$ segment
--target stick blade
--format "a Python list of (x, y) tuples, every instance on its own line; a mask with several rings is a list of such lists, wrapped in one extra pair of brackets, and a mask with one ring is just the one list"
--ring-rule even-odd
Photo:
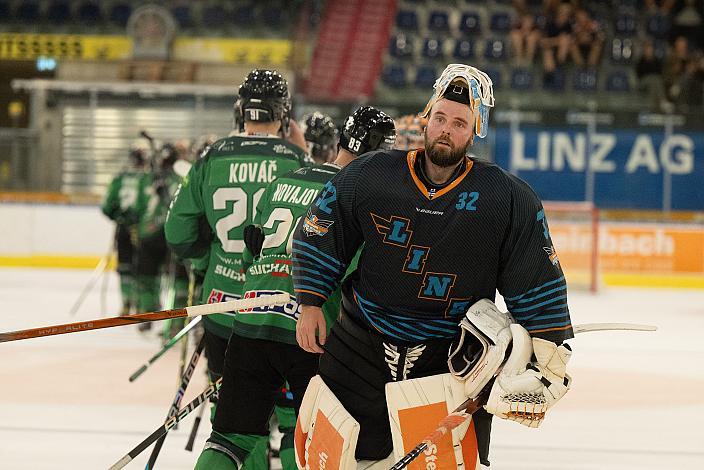
[(577, 334), (589, 332), (604, 331), (657, 331), (657, 326), (645, 324), (625, 323), (586, 323), (588, 324), (573, 325), (573, 332)]

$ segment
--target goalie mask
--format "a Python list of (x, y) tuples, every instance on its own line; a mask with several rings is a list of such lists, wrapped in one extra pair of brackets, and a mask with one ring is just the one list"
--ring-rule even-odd
[(351, 115), (346, 120), (340, 136), (340, 147), (350, 152), (356, 156), (379, 149), (388, 150), (393, 148), (396, 138), (396, 131), (393, 119), (383, 112), (371, 106), (363, 106), (358, 109)]
[(249, 73), (239, 89), (239, 111), (244, 121), (261, 122), (271, 122), (280, 121), (283, 134), (288, 135), (291, 107), (291, 101), (287, 82), (279, 72), (272, 70), (256, 69)]
[(476, 115), (474, 134), (483, 139), (487, 135), (489, 115), (489, 108), (494, 107), (493, 85), (488, 75), (474, 67), (462, 64), (449, 64), (436, 81), (433, 87), (434, 92), (420, 116), (427, 119), (434, 104), (439, 100), (444, 98), (467, 105)]

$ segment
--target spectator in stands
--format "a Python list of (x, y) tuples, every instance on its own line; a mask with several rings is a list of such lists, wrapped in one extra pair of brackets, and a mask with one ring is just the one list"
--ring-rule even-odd
[(541, 40), (541, 44), (543, 55), (543, 65), (547, 80), (553, 73), (558, 66), (565, 63), (574, 41), (572, 25), (572, 5), (569, 3), (560, 3), (555, 11), (551, 2), (546, 2), (549, 8), (546, 7), (546, 22), (544, 36)]
[(672, 10), (672, 37), (677, 37), (681, 36), (685, 37), (693, 48), (700, 48), (704, 47), (704, 0), (678, 0), (675, 4)]
[(667, 59), (663, 71), (663, 79), (666, 96), (669, 102), (674, 103), (679, 102), (682, 91), (683, 81), (685, 77), (685, 71), (690, 58), (688, 40), (681, 36), (676, 39)]
[(668, 16), (674, 5), (677, 0), (645, 0), (644, 5), (644, 10), (646, 14), (653, 15), (661, 15)]
[(694, 109), (700, 109), (704, 103), (704, 54), (700, 51), (696, 51), (685, 65), (685, 69), (681, 81), (681, 91), (676, 104), (678, 109), (684, 112), (688, 112)]
[(516, 65), (521, 66), (526, 66), (532, 64), (535, 56), (536, 47), (541, 37), (541, 33), (536, 24), (534, 16), (528, 7), (525, 0), (514, 0), (513, 4), (515, 12), (515, 20), (511, 31), (509, 35)]
[(640, 57), (636, 65), (636, 73), (638, 80), (638, 87), (648, 95), (650, 103), (653, 105), (654, 109), (658, 109), (664, 98), (663, 80), (662, 76), (663, 72), (663, 64), (661, 59), (656, 56), (654, 46), (652, 40), (646, 40), (643, 44), (643, 49)]
[(575, 20), (572, 27), (574, 40), (572, 44), (571, 51), (572, 58), (576, 65), (582, 67), (586, 64), (590, 68), (596, 67), (600, 59), (603, 47), (604, 39), (601, 29), (597, 21), (591, 18), (590, 14), (584, 9), (578, 9), (575, 14)]

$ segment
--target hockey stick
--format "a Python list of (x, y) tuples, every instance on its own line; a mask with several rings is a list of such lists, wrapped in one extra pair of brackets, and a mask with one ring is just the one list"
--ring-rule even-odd
[(437, 442), (445, 435), (457, 427), (461, 425), (477, 411), (482, 407), (485, 401), (486, 394), (480, 393), (479, 397), (475, 399), (468, 399), (460, 405), (451, 413), (440, 421), (437, 428), (431, 433), (419, 444), (410, 451), (400, 460), (392, 466), (390, 470), (400, 470), (406, 467), (432, 444)]
[(200, 423), (202, 419), (204, 412), (207, 407), (203, 405), (199, 410), (194, 421), (193, 426), (189, 438), (185, 447), (185, 450), (191, 452), (193, 451), (194, 443)]
[[(487, 390), (491, 388), (487, 386), (479, 394), (477, 398), (473, 399), (469, 398), (438, 423), (438, 427), (416, 446), (390, 468), (390, 470), (400, 470), (406, 467), (432, 444), (436, 443), (445, 435), (464, 423), (477, 411), (483, 406), (487, 396)], [(598, 331), (616, 331), (620, 330), (637, 331), (656, 331), (657, 327), (650, 325), (646, 325), (626, 323), (591, 323), (589, 324), (573, 325), (573, 332), (576, 334)]]
[(184, 337), (192, 329), (201, 321), (202, 317), (198, 316), (187, 324), (172, 338), (162, 347), (162, 349), (155, 354), (135, 372), (129, 377), (129, 381), (133, 382), (164, 354)]
[(107, 267), (109, 259), (112, 254), (112, 250), (111, 252), (102, 257), (94, 269), (91, 277), (74, 303), (69, 312), (71, 316), (75, 315), (96, 283), (104, 273)]
[[(199, 358), (205, 346), (205, 342), (202, 338), (198, 345), (192, 354), (190, 360), (181, 377), (180, 383), (175, 397), (168, 411), (166, 419), (167, 421), (178, 413), (181, 401), (195, 369)], [(153, 469), (157, 458), (165, 440), (167, 434), (163, 434), (157, 441), (152, 451), (145, 469), (148, 470)]]
[(190, 403), (180, 410), (150, 435), (109, 468), (109, 470), (117, 470), (121, 469), (163, 435), (164, 435), (177, 423), (183, 419), (196, 408), (203, 403), (212, 395), (219, 390), (222, 382), (222, 377), (209, 386), (206, 390), (191, 401)]
[(284, 305), (291, 300), (288, 295), (284, 293), (247, 299), (240, 299), (218, 303), (199, 305), (185, 308), (152, 312), (80, 322), (2, 333), (0, 333), (0, 343), (25, 339), (84, 331), (155, 321), (170, 318), (191, 317), (221, 313), (275, 305)]

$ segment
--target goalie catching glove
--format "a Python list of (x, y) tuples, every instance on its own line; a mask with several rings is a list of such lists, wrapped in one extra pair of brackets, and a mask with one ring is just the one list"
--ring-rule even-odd
[(513, 323), (513, 319), (508, 313), (500, 311), (493, 302), (487, 299), (481, 299), (475, 303), (468, 309), (460, 323), (460, 336), (459, 341), (451, 346), (448, 358), (448, 367), (453, 376), (464, 383), (466, 396), (472, 399), (476, 398), (482, 390), (497, 373), (505, 359), (508, 347), (511, 343), (511, 332), (509, 327)]
[(560, 345), (538, 338), (531, 338), (526, 330), (518, 324), (511, 324), (510, 328), (513, 340), (512, 351), (493, 385), (485, 408), (488, 412), (501, 418), (511, 420), (532, 428), (537, 428), (542, 422), (546, 413), (570, 388), (571, 378), (566, 372), (566, 366), (572, 354), (571, 348), (566, 344)]

